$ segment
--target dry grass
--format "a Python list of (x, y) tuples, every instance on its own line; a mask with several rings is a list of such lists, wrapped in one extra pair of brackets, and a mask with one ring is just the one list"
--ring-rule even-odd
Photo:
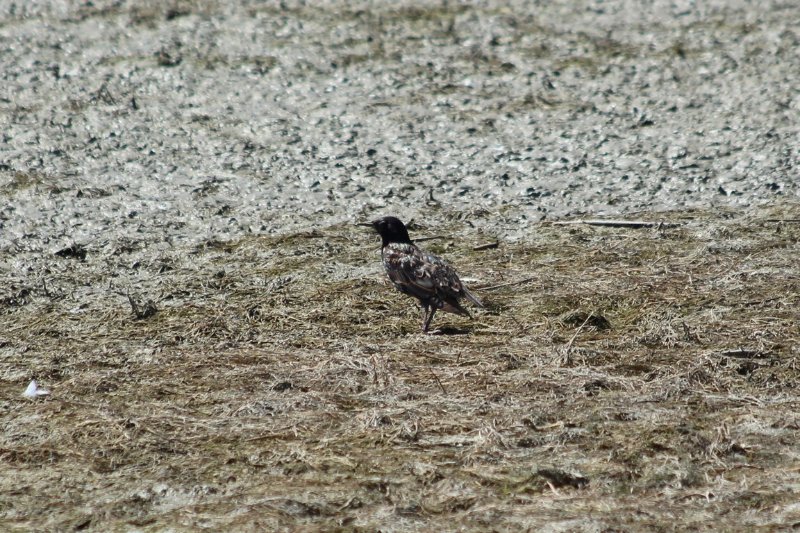
[[(0, 439), (0, 524), (4, 530), (248, 529), (479, 530), (603, 530), (770, 529), (800, 525), (797, 369), (800, 224), (767, 220), (800, 218), (798, 205), (747, 212), (728, 211), (639, 214), (678, 223), (675, 227), (635, 229), (537, 224), (526, 241), (473, 252), (493, 236), (441, 211), (414, 235), (446, 234), (454, 237), (424, 243), (451, 260), (490, 306), (473, 321), (441, 314), (433, 322), (444, 334), (423, 336), (413, 302), (389, 289), (380, 270), (376, 241), (358, 228), (339, 226), (278, 238), (251, 238), (186, 250), (153, 251), (144, 243), (87, 246), (87, 258), (27, 255), (2, 269), (0, 342), (3, 433)], [(52, 395), (33, 401), (20, 395), (34, 376)], [(137, 320), (126, 295), (142, 310), (150, 299), (158, 312)], [(475, 213), (467, 217), (483, 228), (498, 214)]]

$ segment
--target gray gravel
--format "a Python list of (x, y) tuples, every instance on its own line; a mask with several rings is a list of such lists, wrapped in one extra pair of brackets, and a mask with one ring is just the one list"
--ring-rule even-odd
[(596, 215), (714, 205), (738, 206), (799, 200), (800, 3), (783, 1), (639, 2), (630, 1), (480, 2), (469, 8), (454, 2), (281, 2), (126, 2), (99, 0), (91, 2), (0, 3), (0, 117), (3, 139), (0, 149), (0, 248), (13, 251), (54, 251), (73, 242), (92, 247), (146, 246), (150, 249), (284, 231), (392, 213), (404, 218), (421, 217), (431, 197), (453, 211), (481, 209), (500, 213), (497, 231), (512, 239), (530, 222), (585, 213)]

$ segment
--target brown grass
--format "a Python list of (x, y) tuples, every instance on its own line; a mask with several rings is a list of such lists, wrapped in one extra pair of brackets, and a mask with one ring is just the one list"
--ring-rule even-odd
[[(413, 228), (413, 235), (450, 235), (424, 244), (452, 261), (489, 306), (472, 321), (439, 314), (433, 323), (443, 334), (422, 336), (414, 303), (391, 289), (380, 271), (377, 242), (359, 227), (335, 226), (278, 238), (249, 238), (190, 249), (151, 252), (147, 245), (87, 247), (87, 258), (25, 255), (26, 273), (3, 264), (0, 324), (2, 431), (0, 442), (0, 524), (4, 530), (250, 529), (471, 530), (769, 530), (800, 525), (797, 369), (800, 335), (798, 316), (800, 224), (769, 219), (800, 219), (800, 205), (748, 211), (699, 211), (636, 215), (679, 223), (674, 227), (635, 229), (535, 224), (525, 240), (479, 251), (471, 249), (490, 240), (492, 213), (467, 215), (481, 231), (446, 212), (436, 212), (430, 225)], [(32, 401), (20, 395), (33, 377), (52, 394)], [(136, 319), (127, 295), (143, 310), (151, 299), (156, 314)]]

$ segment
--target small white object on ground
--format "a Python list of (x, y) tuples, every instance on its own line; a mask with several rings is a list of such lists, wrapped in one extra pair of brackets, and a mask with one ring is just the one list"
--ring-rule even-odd
[(49, 395), (49, 391), (44, 389), (40, 389), (36, 381), (32, 380), (24, 392), (23, 395), (30, 398), (35, 398), (41, 396)]

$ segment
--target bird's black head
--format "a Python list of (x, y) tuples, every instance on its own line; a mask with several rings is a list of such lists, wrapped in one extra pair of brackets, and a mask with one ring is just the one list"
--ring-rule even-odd
[(382, 247), (390, 243), (411, 243), (410, 237), (406, 228), (402, 221), (395, 217), (391, 216), (387, 216), (375, 220), (370, 223), (365, 225), (371, 226), (375, 231), (379, 233), (382, 239)]

